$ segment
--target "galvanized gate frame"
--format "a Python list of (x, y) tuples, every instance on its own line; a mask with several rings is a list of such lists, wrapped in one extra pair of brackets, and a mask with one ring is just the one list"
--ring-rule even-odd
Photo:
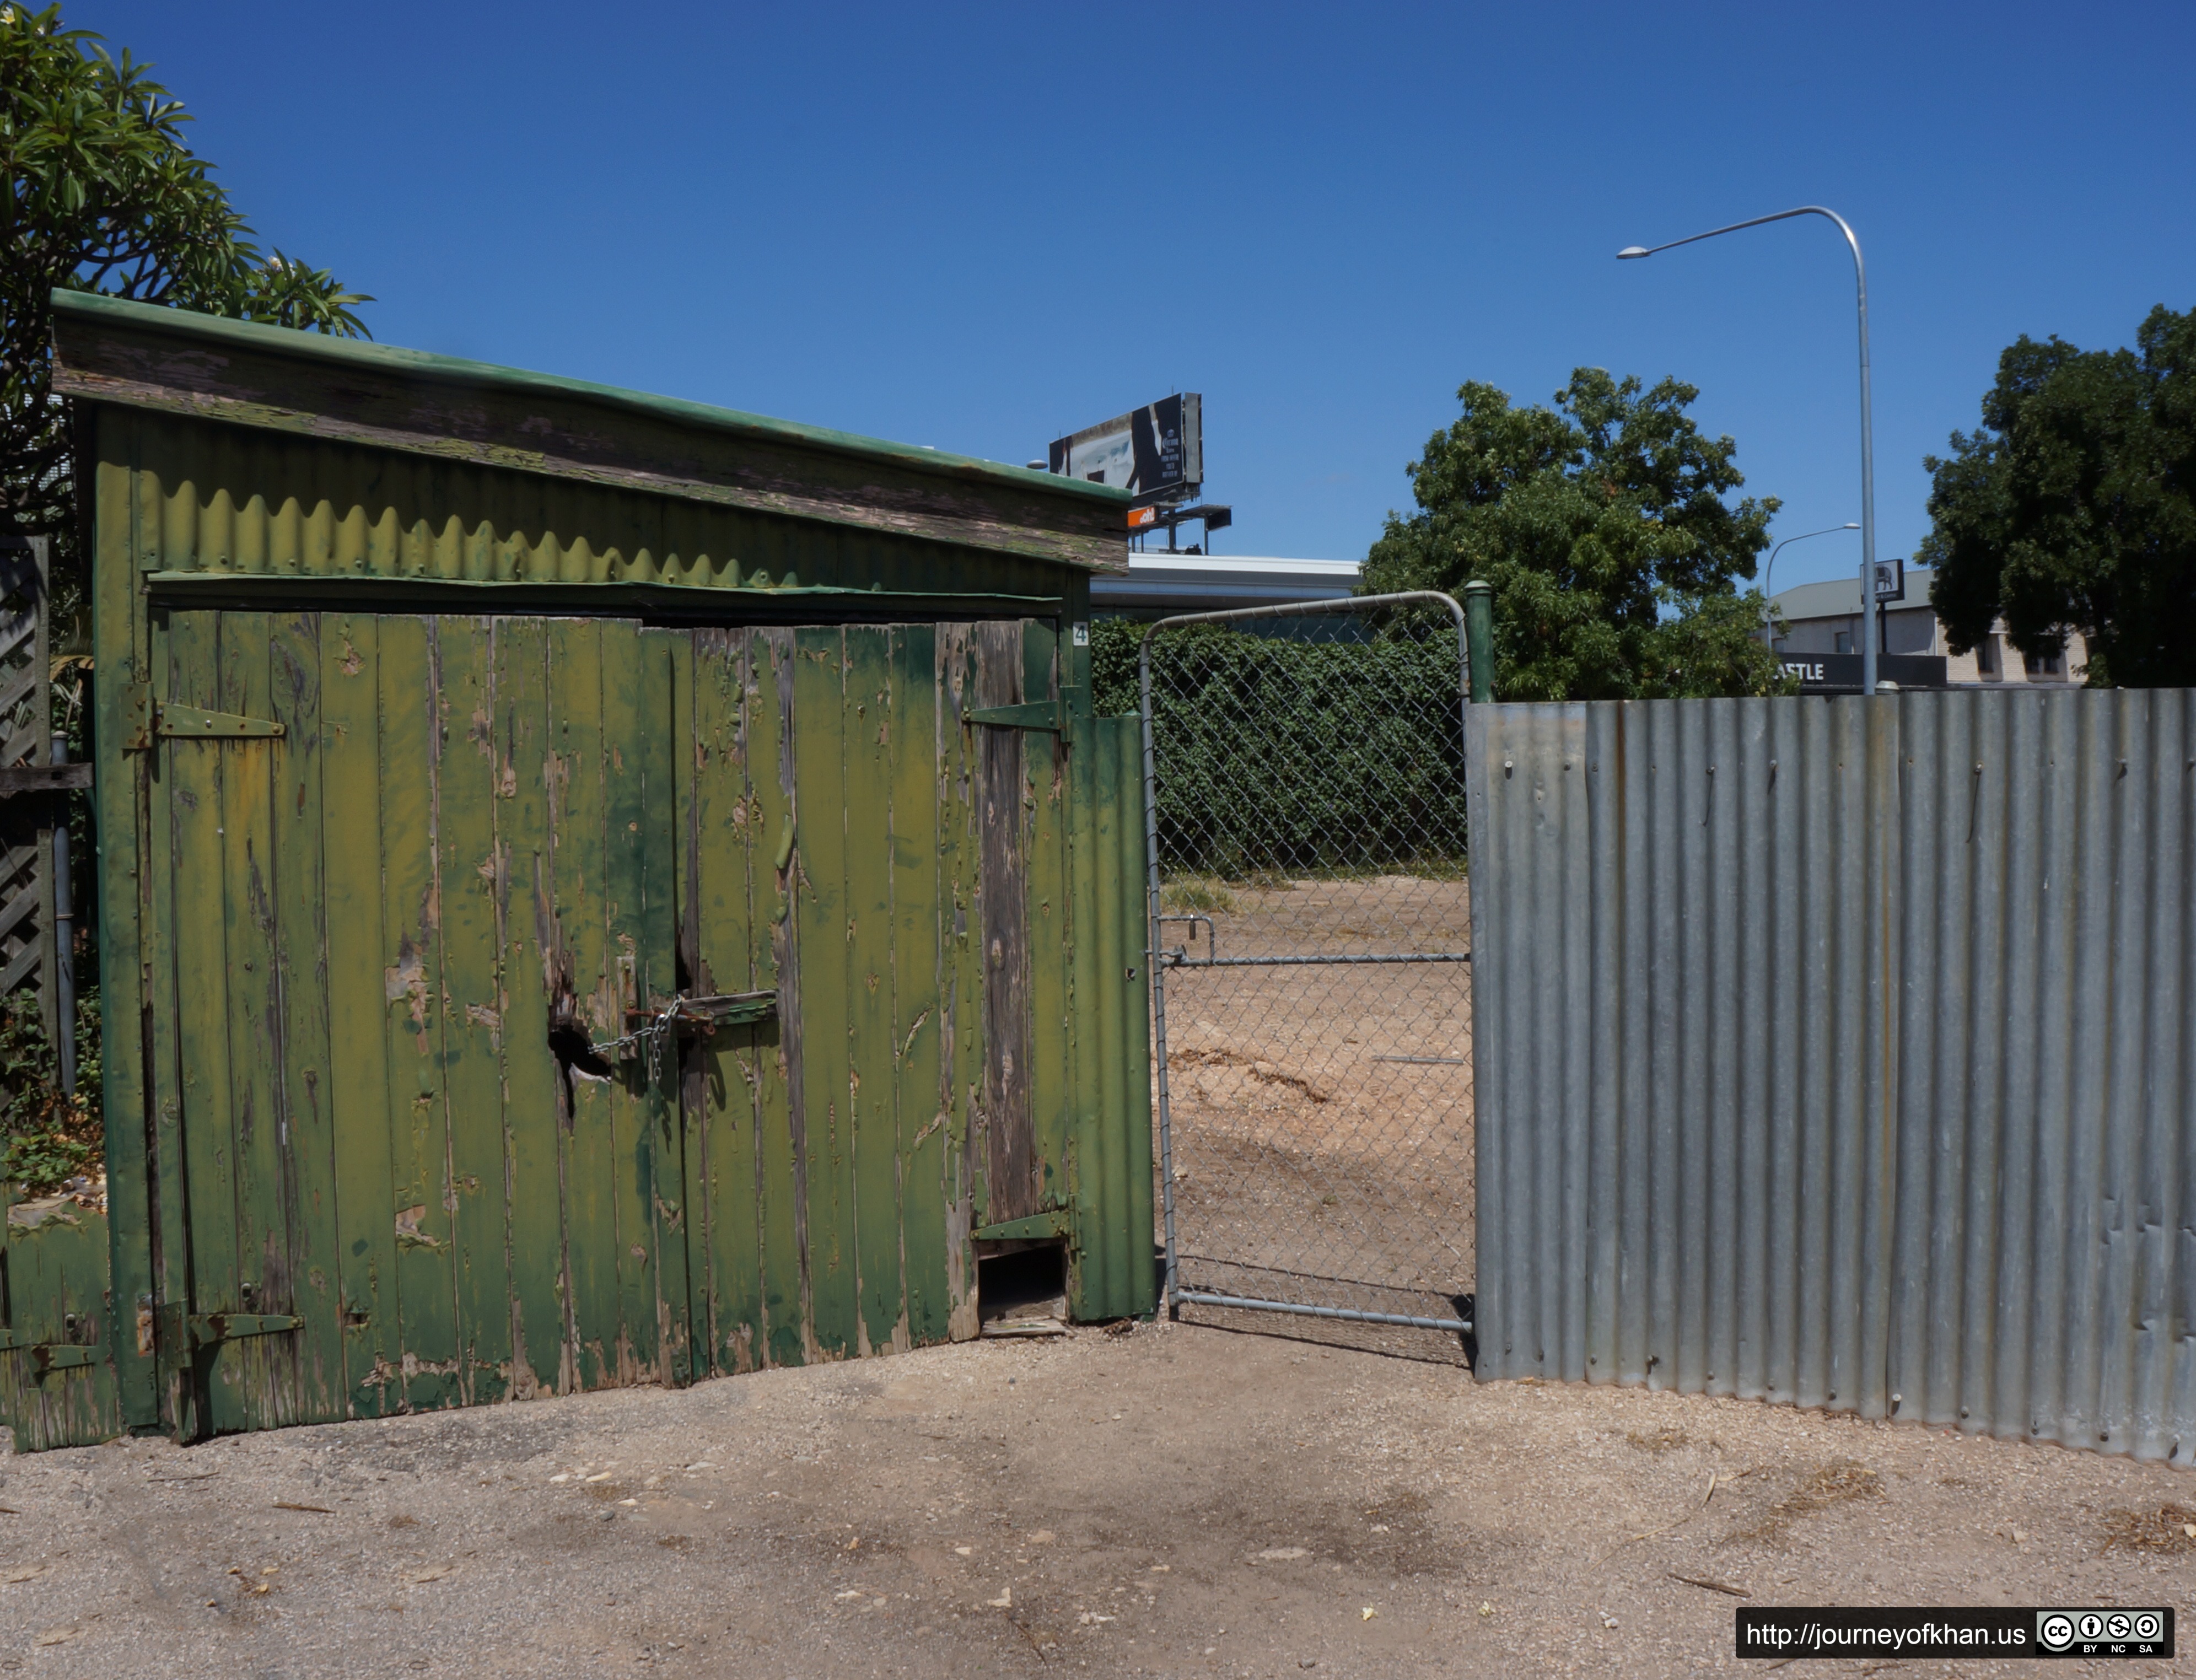
[(1139, 644), (1139, 680), (1147, 851), (1148, 948), (1164, 1246), (1164, 1295), (1170, 1317), (1177, 1317), (1183, 1303), (1471, 1335), (1475, 1328), (1470, 1318), (1409, 1315), (1185, 1290), (1180, 1282), (1165, 999), (1165, 975), (1176, 967), (1229, 967), (1341, 962), (1421, 962), (1469, 961), (1470, 953), (1391, 953), (1371, 956), (1315, 955), (1219, 957), (1216, 951), (1196, 963), (1164, 948), (1160, 932), (1163, 909), (1151, 662), (1152, 638), (1162, 630), (1193, 624), (1221, 624), (1363, 611), (1415, 604), (1440, 607), (1454, 620), (1458, 639), (1459, 725), (1467, 723), (1471, 699), (1471, 652), (1475, 642), (1464, 607), (1452, 596), (1439, 592), (1414, 591), (1374, 596), (1172, 615), (1150, 623)]

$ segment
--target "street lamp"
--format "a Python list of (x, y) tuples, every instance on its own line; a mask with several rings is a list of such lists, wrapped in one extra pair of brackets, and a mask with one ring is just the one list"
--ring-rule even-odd
[(1765, 645), (1773, 647), (1772, 614), (1770, 603), (1771, 579), (1775, 560), (1782, 547), (1791, 543), (1817, 536), (1861, 528), (1856, 522), (1848, 522), (1841, 525), (1800, 534), (1780, 540), (1772, 549), (1765, 568), (1763, 586), (1765, 599), (1764, 621)]
[(1863, 688), (1865, 695), (1875, 692), (1878, 632), (1878, 605), (1874, 587), (1875, 543), (1869, 362), (1864, 264), (1857, 236), (1844, 218), (1825, 207), (1809, 205), (1752, 219), (1654, 247), (1629, 246), (1617, 253), (1620, 259), (1635, 259), (1728, 233), (1806, 215), (1823, 216), (1835, 223), (1846, 238), (1852, 253), (1856, 273), (1858, 320), (1862, 469), (1861, 523), (1863, 550), (1861, 573), (1862, 611), (1864, 632)]

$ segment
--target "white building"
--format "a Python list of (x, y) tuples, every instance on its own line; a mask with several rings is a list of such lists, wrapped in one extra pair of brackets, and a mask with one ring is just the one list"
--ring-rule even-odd
[[(1933, 569), (1911, 566), (1905, 570), (1905, 598), (1882, 608), (1881, 654), (1945, 657), (1945, 681), (1950, 686), (2078, 683), (2083, 678), (2087, 660), (2084, 641), (2078, 633), (2060, 653), (2045, 659), (2023, 654), (2011, 644), (2001, 619), (1976, 648), (1961, 655), (1951, 655), (1943, 626), (1928, 603)], [(1779, 652), (1791, 656), (1851, 655), (1862, 651), (1858, 578), (1850, 578), (1801, 585), (1777, 593), (1771, 601), (1789, 627), (1774, 644)]]

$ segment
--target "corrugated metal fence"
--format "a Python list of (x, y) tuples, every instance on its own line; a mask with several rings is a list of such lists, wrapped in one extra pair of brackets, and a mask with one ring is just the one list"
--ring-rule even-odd
[(1471, 707), (1480, 1371), (1755, 1397), (2189, 1463), (2196, 1441), (2196, 692), (2032, 690), (1808, 699)]

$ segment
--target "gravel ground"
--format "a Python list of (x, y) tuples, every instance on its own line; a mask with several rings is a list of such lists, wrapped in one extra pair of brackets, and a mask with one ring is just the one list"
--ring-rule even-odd
[[(2196, 1538), (2196, 1481), (2162, 1467), (1730, 1401), (1511, 1383), (1480, 1386), (1454, 1369), (1211, 1327), (1145, 1326), (730, 1378), (674, 1393), (646, 1389), (228, 1439), (188, 1449), (147, 1440), (0, 1461), (0, 1670), (47, 1676), (818, 1676), (1093, 1673), (1131, 1675), (1695, 1674), (1735, 1669), (1732, 1587), (1765, 1602), (2187, 1602)], [(1905, 1663), (1906, 1672), (2008, 1673), (2019, 1666)], [(2196, 1672), (2189, 1657), (2114, 1672)], [(1836, 1660), (1804, 1672), (1869, 1672)]]

